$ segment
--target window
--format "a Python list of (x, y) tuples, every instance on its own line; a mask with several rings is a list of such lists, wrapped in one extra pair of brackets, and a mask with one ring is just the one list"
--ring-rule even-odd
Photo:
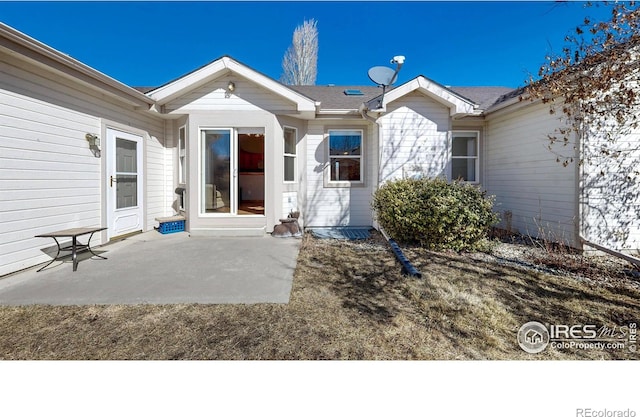
[(479, 181), (479, 151), (479, 132), (453, 132), (452, 139), (452, 153), (451, 176), (452, 180), (459, 180), (476, 183)]
[(284, 166), (284, 182), (295, 182), (296, 178), (296, 153), (297, 133), (296, 129), (288, 127), (284, 127), (284, 158), (283, 162)]
[(329, 133), (329, 182), (363, 182), (362, 144), (363, 130), (330, 130)]
[(179, 138), (178, 136), (179, 141), (178, 145), (179, 165), (179, 174), (178, 183), (182, 184), (186, 183), (186, 126), (182, 126), (179, 130)]

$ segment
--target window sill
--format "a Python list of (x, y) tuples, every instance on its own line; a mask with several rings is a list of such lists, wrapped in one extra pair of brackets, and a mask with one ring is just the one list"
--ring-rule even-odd
[(348, 181), (338, 181), (340, 182), (332, 181), (325, 181), (324, 186), (324, 188), (365, 188), (366, 184), (362, 181), (357, 181), (359, 182), (353, 181), (354, 182)]

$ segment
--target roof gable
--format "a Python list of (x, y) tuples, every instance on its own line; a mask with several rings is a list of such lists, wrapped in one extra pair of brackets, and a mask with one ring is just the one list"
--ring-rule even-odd
[(379, 106), (379, 98), (374, 99), (366, 103), (370, 110), (375, 110), (378, 106), (380, 111), (385, 112), (387, 104), (399, 99), (415, 91), (425, 95), (448, 108), (451, 116), (458, 116), (475, 114), (475, 111), (478, 106), (472, 101), (458, 94), (452, 90), (437, 83), (421, 75), (401, 85), (386, 93), (383, 98), (382, 106)]
[(147, 95), (157, 102), (156, 110), (161, 106), (231, 72), (250, 80), (272, 93), (294, 103), (297, 110), (301, 115), (312, 118), (315, 114), (317, 104), (311, 99), (259, 72), (252, 69), (228, 56), (224, 56), (202, 67), (147, 93)]

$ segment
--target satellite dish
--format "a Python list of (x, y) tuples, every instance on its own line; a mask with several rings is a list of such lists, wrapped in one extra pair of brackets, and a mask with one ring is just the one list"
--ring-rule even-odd
[(391, 86), (396, 80), (398, 74), (405, 60), (405, 56), (394, 56), (389, 63), (396, 64), (396, 69), (394, 69), (382, 66), (376, 66), (369, 69), (368, 74), (369, 78), (375, 83), (382, 88), (383, 91), (381, 96), (377, 99), (378, 105), (377, 109), (371, 109), (379, 112), (383, 107), (383, 99), (387, 88)]
[(386, 67), (382, 66), (376, 66), (369, 69), (368, 74), (369, 78), (375, 83), (382, 86), (390, 86), (394, 82), (397, 75), (397, 71), (391, 68)]

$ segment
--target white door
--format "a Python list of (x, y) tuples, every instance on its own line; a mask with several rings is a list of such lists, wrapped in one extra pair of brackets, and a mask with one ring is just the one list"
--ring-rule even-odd
[(143, 180), (142, 176), (143, 158), (143, 140), (141, 136), (112, 129), (107, 129), (106, 135), (107, 161), (107, 208), (108, 234), (109, 238), (143, 230)]

